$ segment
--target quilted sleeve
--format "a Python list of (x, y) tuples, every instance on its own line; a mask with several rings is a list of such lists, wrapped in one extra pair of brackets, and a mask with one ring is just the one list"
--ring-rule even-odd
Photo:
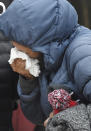
[(90, 30), (86, 32), (85, 28), (82, 32), (73, 40), (68, 49), (67, 54), (67, 60), (68, 66), (67, 64), (68, 68), (69, 74), (71, 74), (71, 78), (72, 77), (74, 82), (76, 85), (76, 86), (80, 92), (84, 95), (87, 100), (91, 102), (91, 32)]

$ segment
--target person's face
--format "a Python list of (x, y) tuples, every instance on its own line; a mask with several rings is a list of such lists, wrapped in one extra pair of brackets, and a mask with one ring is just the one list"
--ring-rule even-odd
[(29, 48), (18, 43), (14, 42), (12, 42), (13, 46), (17, 48), (19, 50), (27, 54), (29, 57), (34, 58), (38, 58), (42, 55), (41, 54), (40, 52), (35, 52), (33, 51)]
[[(28, 70), (25, 69), (25, 60), (20, 59), (22, 58), (18, 58), (16, 59), (15, 59), (13, 63), (12, 62), (11, 66), (13, 70), (14, 71), (22, 75), (23, 76), (27, 77), (31, 79), (32, 79), (35, 77), (31, 75)], [(19, 50), (26, 53), (29, 57), (36, 59), (36, 58), (41, 59), (41, 55), (42, 57), (41, 53), (37, 52), (34, 52), (30, 49), (29, 48), (22, 45), (18, 43), (12, 41), (13, 46), (17, 48)], [(40, 65), (40, 69), (42, 69), (42, 64), (41, 66), (42, 61), (41, 60), (39, 61)]]

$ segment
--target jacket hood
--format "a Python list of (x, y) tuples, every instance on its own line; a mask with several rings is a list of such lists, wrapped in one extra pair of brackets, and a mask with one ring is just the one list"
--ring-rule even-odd
[(49, 47), (47, 45), (51, 42), (55, 40), (61, 40), (65, 38), (71, 34), (78, 22), (78, 18), (77, 14), (75, 10), (70, 3), (66, 0), (14, 0), (10, 6), (8, 8), (5, 13), (0, 16), (0, 30), (2, 30), (6, 36), (12, 40), (13, 40), (29, 47), (33, 50), (35, 51), (46, 52), (43, 50)]

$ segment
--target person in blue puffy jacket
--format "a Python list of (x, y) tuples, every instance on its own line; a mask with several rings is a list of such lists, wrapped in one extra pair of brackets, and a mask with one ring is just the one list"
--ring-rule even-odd
[(43, 54), (44, 68), (41, 73), (40, 76), (34, 79), (27, 79), (20, 74), (18, 89), (18, 93), (20, 97), (21, 103), (21, 107), (24, 114), (27, 118), (34, 123), (38, 124), (42, 124), (49, 115), (52, 110), (52, 108), (48, 100), (48, 90), (54, 90), (57, 85), (61, 87), (65, 87), (65, 90), (69, 90), (73, 91), (80, 100), (85, 103), (91, 102), (91, 30), (78, 24), (78, 16), (76, 11), (72, 5), (66, 0), (44, 0), (46, 1), (40, 0), (14, 0), (7, 10), (0, 18), (0, 30), (4, 32), (4, 33), (9, 39), (29, 48), (34, 52), (39, 52)]

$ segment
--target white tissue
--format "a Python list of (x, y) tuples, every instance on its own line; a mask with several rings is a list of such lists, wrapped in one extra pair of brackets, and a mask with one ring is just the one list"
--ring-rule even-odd
[(26, 60), (26, 62), (25, 69), (30, 71), (28, 72), (34, 76), (34, 77), (38, 77), (40, 73), (40, 70), (39, 61), (40, 60), (31, 58), (25, 53), (20, 51), (15, 47), (16, 48), (12, 48), (10, 54), (10, 58), (8, 62), (10, 63), (8, 64), (12, 64), (16, 58), (20, 58), (24, 60)]

